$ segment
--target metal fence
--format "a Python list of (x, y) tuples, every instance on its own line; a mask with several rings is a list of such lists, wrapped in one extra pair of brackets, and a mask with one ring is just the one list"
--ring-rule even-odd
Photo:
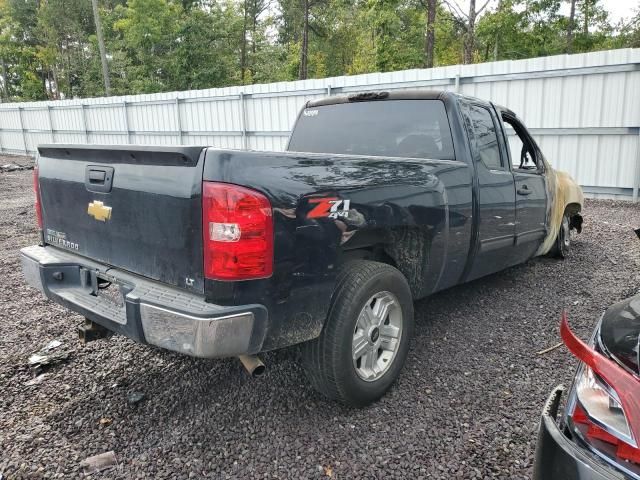
[(0, 153), (34, 153), (39, 143), (162, 144), (192, 144), (264, 150), (282, 150), (299, 109), (307, 101), (325, 96), (360, 91), (418, 88), (452, 90), (490, 100), (509, 107), (523, 118), (553, 165), (572, 174), (590, 196), (637, 199), (640, 177), (640, 49), (624, 49), (590, 53), (402, 71), (237, 87), (143, 95), (11, 104), (0, 104)]

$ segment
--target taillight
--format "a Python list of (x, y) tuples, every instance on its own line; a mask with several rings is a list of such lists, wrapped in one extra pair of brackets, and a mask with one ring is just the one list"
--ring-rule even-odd
[(584, 363), (579, 367), (572, 394), (574, 399), (567, 413), (576, 426), (582, 425), (583, 433), (587, 440), (598, 440), (615, 447), (615, 455), (622, 459), (640, 463), (640, 450), (638, 443), (640, 436), (640, 380), (617, 364), (579, 339), (569, 328), (566, 313), (563, 314), (560, 330), (562, 339), (572, 353)]
[(259, 192), (236, 185), (203, 181), (202, 201), (203, 209), (204, 266), (205, 278), (230, 281), (270, 277), (273, 269), (273, 227), (272, 210), (269, 200)]
[(39, 171), (37, 165), (33, 171), (33, 185), (35, 196), (35, 211), (38, 228), (41, 229), (43, 228), (42, 213), (41, 199), (40, 195), (39, 180)]

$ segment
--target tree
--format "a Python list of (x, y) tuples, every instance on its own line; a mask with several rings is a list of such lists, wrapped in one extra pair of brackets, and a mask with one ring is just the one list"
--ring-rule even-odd
[(570, 0), (570, 14), (568, 23), (567, 36), (567, 53), (572, 53), (573, 49), (573, 37), (575, 24), (575, 20), (576, 0)]
[(614, 30), (608, 19), (608, 13), (604, 8), (599, 0), (581, 0), (577, 5), (578, 9), (575, 22), (583, 27), (575, 35), (573, 43), (577, 52), (585, 52), (608, 47), (613, 36)]
[(106, 97), (110, 95), (110, 83), (109, 70), (107, 61), (106, 50), (103, 36), (102, 27), (99, 10), (98, 9), (98, 0), (92, 0), (92, 6), (95, 26), (101, 62), (102, 71), (104, 83), (105, 93)]
[(313, 47), (311, 43), (312, 33), (315, 39), (325, 37), (324, 26), (320, 25), (325, 16), (330, 0), (281, 0), (280, 4), (281, 10), (280, 20), (281, 24), (279, 39), (286, 47), (288, 51), (288, 68), (291, 72), (295, 69), (294, 78), (303, 80), (308, 78), (312, 59), (311, 51)]
[(38, 22), (38, 2), (34, 0), (7, 0), (3, 10), (8, 13), (4, 31), (4, 67), (7, 71), (5, 77), (10, 97), (27, 100), (39, 100), (46, 99), (46, 81), (44, 69), (37, 54), (39, 43), (37, 28)]
[(307, 79), (308, 75), (308, 53), (309, 31), (309, 17), (312, 4), (311, 0), (300, 0), (302, 3), (303, 17), (302, 38), (300, 50), (300, 60), (298, 77), (301, 81)]
[(425, 41), (425, 68), (432, 68), (434, 65), (435, 32), (435, 25), (437, 4), (437, 0), (427, 0), (427, 17)]
[(224, 8), (218, 4), (212, 4), (208, 11), (195, 8), (184, 18), (178, 36), (181, 40), (178, 44), (175, 51), (176, 67), (179, 77), (176, 81), (180, 83), (180, 88), (189, 89), (198, 89), (225, 86), (232, 82), (236, 83), (241, 82), (243, 77), (239, 76), (237, 50), (238, 40), (241, 30), (241, 19), (233, 6), (229, 5)]
[(11, 17), (9, 15), (9, 7), (6, 0), (0, 0), (0, 101), (8, 101), (10, 97), (10, 84), (11, 80), (9, 70), (9, 66), (11, 59), (15, 54), (13, 46), (13, 37)]
[[(476, 54), (479, 60), (486, 61), (492, 59), (513, 59), (560, 54), (567, 52), (570, 16), (561, 15), (561, 3), (556, 0), (503, 0), (496, 11), (489, 10), (478, 20), (476, 28)], [(573, 51), (590, 51), (597, 42), (603, 47), (606, 43), (603, 38), (612, 39), (612, 31), (608, 30), (603, 34), (601, 30), (605, 25), (597, 26), (591, 23), (590, 44), (587, 48), (582, 47), (582, 32), (574, 32)], [(496, 56), (496, 49), (499, 42), (499, 47)], [(490, 55), (491, 48), (495, 54)]]
[(309, 51), (309, 35), (312, 28), (310, 18), (313, 12), (314, 7), (317, 7), (324, 4), (324, 0), (299, 0), (301, 4), (302, 16), (302, 26), (300, 52), (300, 58), (298, 75), (298, 79), (303, 80), (308, 79)]
[(619, 37), (621, 41), (616, 47), (621, 47), (640, 48), (640, 7), (636, 12), (635, 16), (622, 24), (620, 30), (621, 32)]
[[(497, 61), (498, 60), (499, 50), (499, 46), (500, 32), (496, 31), (495, 36), (495, 40), (493, 56), (493, 61)], [(497, 12), (499, 16), (502, 12), (503, 4), (503, 0), (498, 0), (498, 7)]]
[[(182, 24), (182, 5), (169, 0), (129, 0), (126, 7), (119, 7), (121, 18), (114, 23), (114, 30), (120, 34), (119, 48), (126, 51), (131, 60), (131, 64), (127, 72), (131, 93), (152, 93), (179, 88), (181, 83), (180, 75), (177, 69), (177, 63), (176, 51), (180, 43), (179, 34)], [(153, 15), (148, 14), (153, 11)]]
[[(463, 12), (460, 0), (99, 0), (97, 29), (94, 5), (86, 0), (0, 0), (0, 99), (4, 101), (54, 99), (111, 94), (147, 93), (386, 71), (483, 61), (551, 55), (571, 51), (580, 52), (640, 45), (640, 14), (613, 26), (600, 0), (496, 0), (487, 7), (488, 0), (472, 0)], [(574, 8), (564, 16), (560, 8), (563, 2), (571, 2)]]
[(472, 63), (475, 49), (476, 37), (475, 33), (476, 21), (478, 17), (487, 6), (490, 0), (486, 0), (482, 6), (478, 9), (476, 9), (476, 0), (469, 0), (469, 8), (468, 13), (465, 14), (464, 12), (455, 0), (445, 0), (445, 2), (456, 19), (463, 25), (465, 30), (463, 48), (463, 63), (466, 64)]
[(478, 55), (481, 61), (499, 60), (505, 58), (521, 58), (527, 55), (524, 52), (531, 41), (529, 31), (531, 27), (528, 10), (521, 10), (517, 0), (500, 0), (495, 11), (488, 10), (478, 21), (476, 25), (476, 46), (479, 50)]
[(255, 73), (255, 69), (252, 65), (258, 52), (260, 40), (264, 35), (261, 17), (267, 10), (271, 6), (271, 2), (267, 0), (243, 0), (242, 6), (242, 15), (243, 19), (242, 24), (240, 65), (240, 77), (242, 84), (251, 83)]
[(416, 2), (408, 2), (401, 0), (368, 0), (365, 8), (358, 19), (356, 49), (350, 73), (362, 73), (374, 71), (380, 71), (384, 72), (410, 68), (417, 68), (424, 67), (425, 59), (425, 10), (423, 4)]

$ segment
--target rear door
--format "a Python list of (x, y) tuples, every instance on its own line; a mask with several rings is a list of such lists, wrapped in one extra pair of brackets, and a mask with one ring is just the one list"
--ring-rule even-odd
[(460, 102), (461, 110), (469, 138), (477, 179), (478, 200), (479, 204), (478, 239), (475, 259), (468, 276), (469, 280), (498, 271), (513, 264), (513, 250), (516, 231), (515, 222), (515, 194), (514, 179), (505, 156), (500, 146), (498, 134), (499, 125), (495, 110), (489, 105), (464, 100)]
[(38, 163), (45, 243), (74, 252), (110, 266), (119, 268), (179, 287), (198, 292), (204, 291), (202, 245), (201, 192), (203, 162), (202, 147), (69, 146), (52, 145), (40, 147)]

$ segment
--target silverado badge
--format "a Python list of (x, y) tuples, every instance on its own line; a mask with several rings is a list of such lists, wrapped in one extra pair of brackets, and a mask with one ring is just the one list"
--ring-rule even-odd
[(87, 213), (95, 219), (99, 221), (105, 222), (111, 218), (112, 207), (105, 206), (103, 202), (95, 200), (95, 201), (89, 203)]

